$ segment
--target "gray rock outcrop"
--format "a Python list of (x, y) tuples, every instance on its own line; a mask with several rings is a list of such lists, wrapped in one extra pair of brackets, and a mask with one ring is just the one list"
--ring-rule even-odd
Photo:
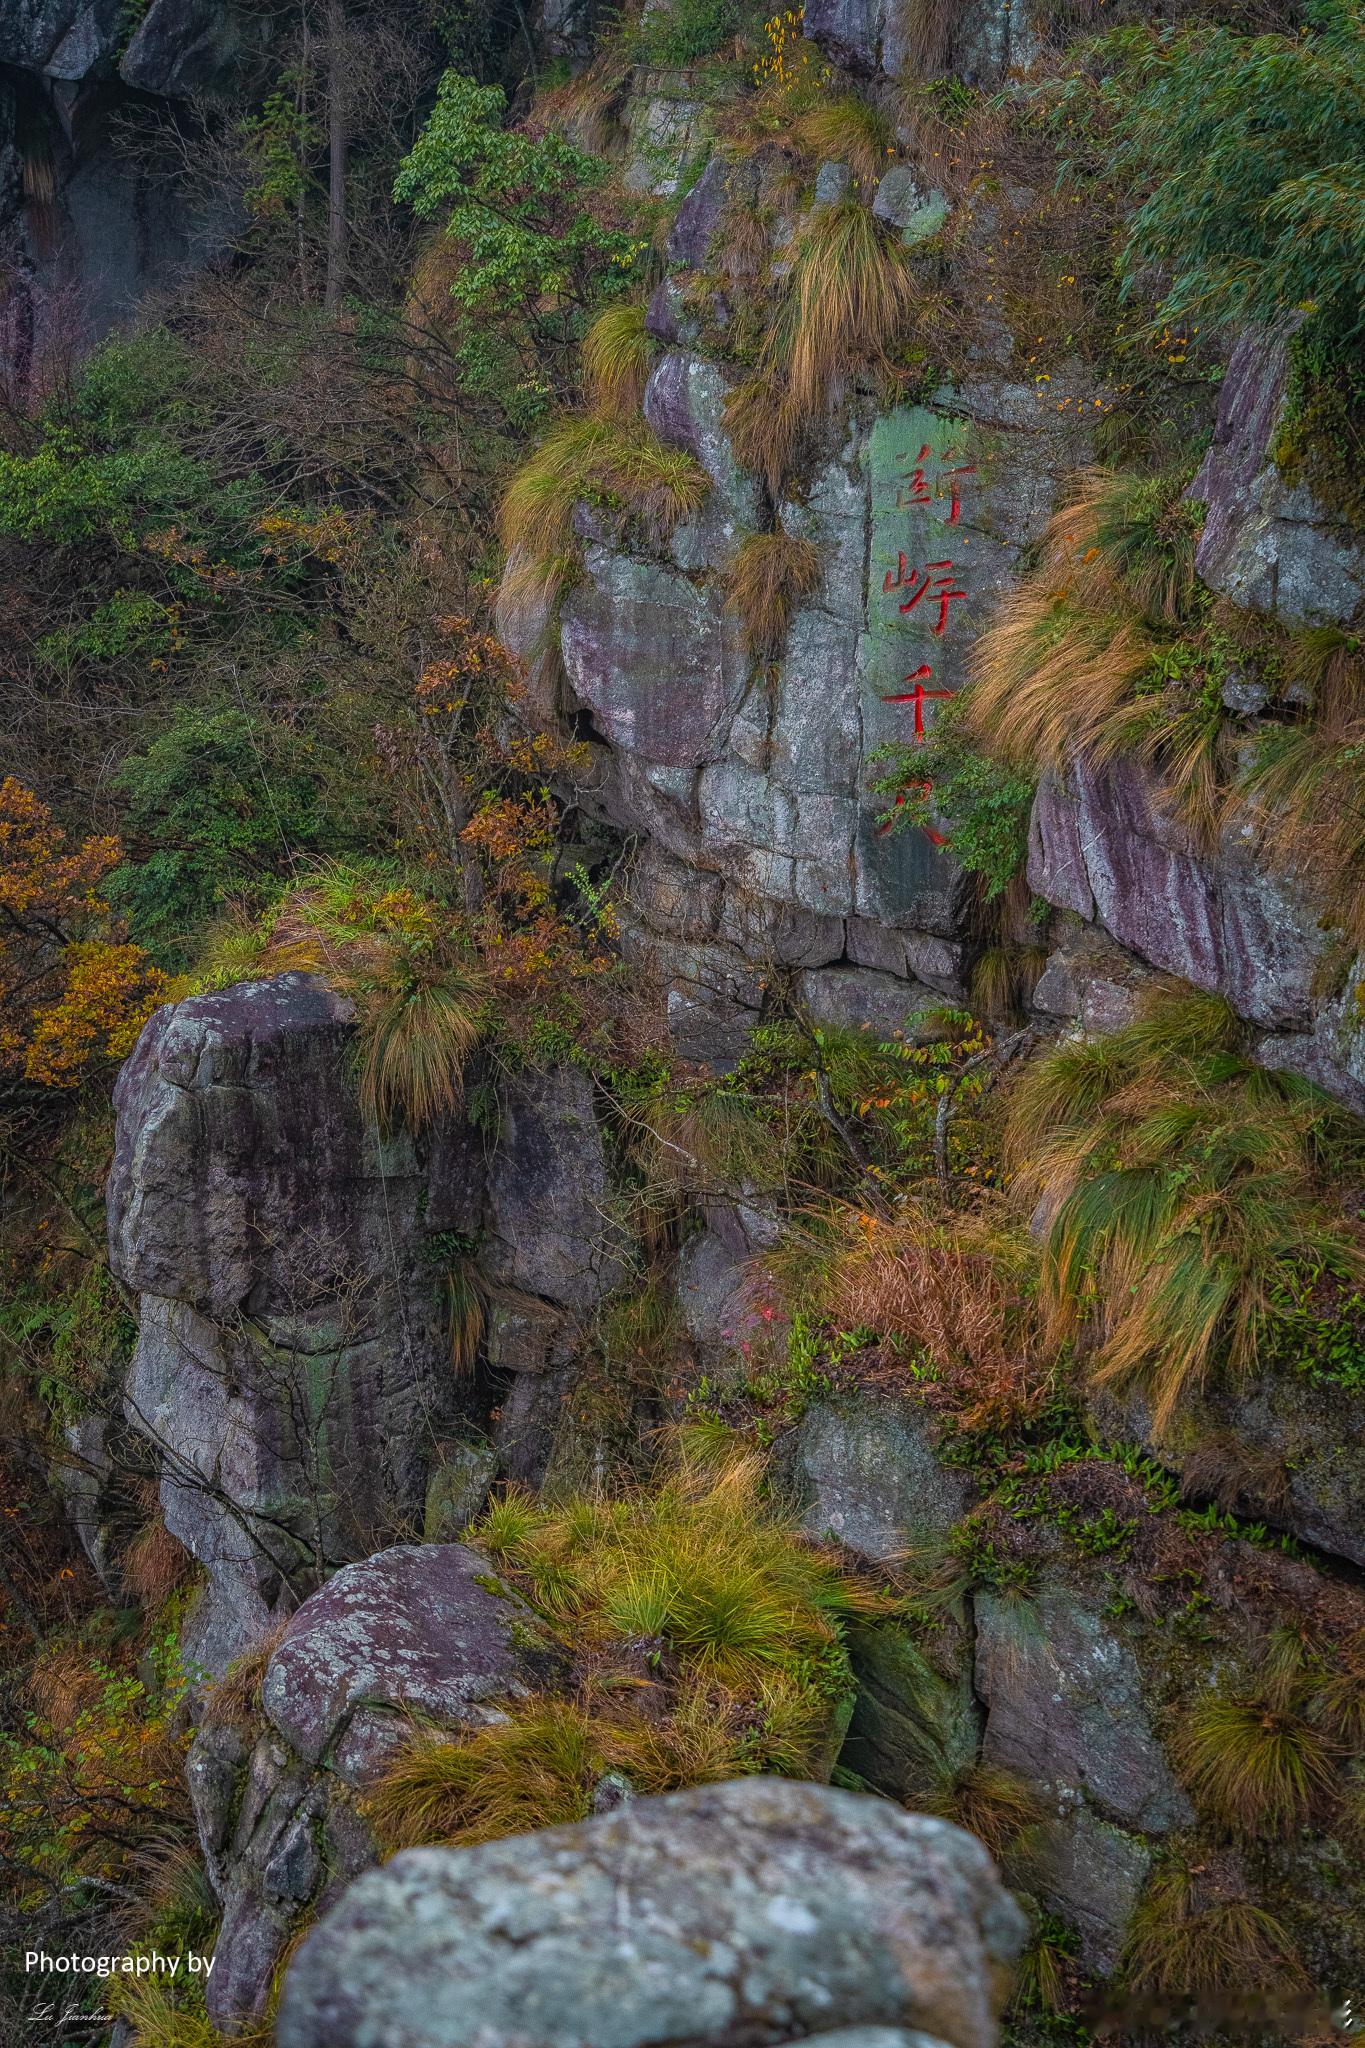
[(334, 1902), (349, 1881), (375, 1859), (374, 1843), (355, 1802), (412, 1727), (411, 1716), (456, 1728), (496, 1719), (502, 1702), (524, 1695), (549, 1675), (553, 1659), (535, 1649), (534, 1617), (515, 1598), (492, 1591), (490, 1561), (462, 1545), (397, 1546), (340, 1571), (299, 1609), (267, 1662), (261, 1689), (264, 1726), (208, 1725), (191, 1746), (188, 1776), (207, 1867), (224, 1912), (207, 1996), (214, 2023), (228, 2030), (259, 2013), (280, 1951), (302, 1914)]
[(347, 1069), (352, 1026), (350, 1006), (307, 975), (290, 974), (160, 1009), (118, 1078), (115, 1158), (108, 1193), (111, 1268), (140, 1298), (140, 1335), (126, 1386), (125, 1412), (157, 1457), (165, 1523), (206, 1570), (207, 1590), (186, 1645), (192, 1661), (218, 1672), (335, 1566), (367, 1554), (406, 1527), (420, 1528), (427, 1461), (450, 1396), (448, 1357), (430, 1271), (422, 1256), (426, 1176), (406, 1135), (383, 1136), (363, 1121)]
[(832, 1539), (873, 1560), (888, 1560), (945, 1535), (966, 1511), (972, 1492), (962, 1475), (938, 1461), (925, 1411), (912, 1403), (853, 1396), (811, 1404), (784, 1447), (790, 1479), (800, 1507), (802, 1527), (815, 1539)]
[(948, 1824), (899, 1812), (889, 1801), (761, 1778), (635, 1801), (604, 1818), (469, 1849), (409, 1851), (359, 1880), (307, 1939), (287, 1971), (278, 2018), (278, 2048), (352, 2048), (384, 2038), (426, 2048), (754, 2048), (854, 2027), (925, 2032), (956, 2048), (989, 2048), (1025, 1925), (981, 1845)]

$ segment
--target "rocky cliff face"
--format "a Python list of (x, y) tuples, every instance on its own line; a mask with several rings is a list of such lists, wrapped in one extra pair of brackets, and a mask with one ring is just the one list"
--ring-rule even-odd
[(222, 207), (191, 200), (170, 163), (140, 163), (119, 131), (120, 116), (160, 101), (183, 106), (193, 95), (216, 95), (238, 83), (270, 32), (261, 13), (199, 0), (154, 0), (143, 10), (132, 10), (120, 0), (16, 0), (0, 20), (0, 259), (12, 282), (4, 310), (6, 357), (21, 380), (49, 329), (92, 342), (131, 317), (146, 296), (167, 288), (224, 249), (234, 223)]
[[(125, 1392), (126, 1415), (153, 1453), (167, 1525), (203, 1567), (208, 1583), (187, 1646), (194, 1662), (217, 1674), (336, 1567), (423, 1526), (426, 1488), (502, 1394), (495, 1450), (508, 1477), (537, 1481), (555, 1451), (583, 1326), (620, 1277), (622, 1237), (611, 1228), (604, 1150), (588, 1078), (573, 1068), (506, 1080), (501, 1090), (501, 1135), (489, 1170), (480, 1137), (465, 1125), (441, 1128), (419, 1149), (404, 1132), (384, 1137), (361, 1118), (350, 1069), (351, 1006), (306, 975), (288, 974), (166, 1007), (149, 1024), (118, 1082), (116, 1155), (109, 1186), (110, 1264), (140, 1303), (140, 1336)], [(457, 1384), (442, 1290), (443, 1275), (477, 1242), (488, 1303), (487, 1375)]]
[[(259, 1713), (197, 1736), (191, 1770), (202, 1843), (226, 1918), (215, 2016), (233, 2026), (258, 2009), (279, 1947), (309, 1915), (332, 1908), (288, 1976), (279, 2039), (303, 2048), (405, 2026), (415, 2041), (647, 2041), (662, 2023), (677, 2042), (839, 2041), (841, 2048), (908, 2048), (907, 2027), (964, 2048), (992, 2041), (999, 1975), (1020, 1931), (974, 1848), (894, 1808), (1007, 1787), (1006, 1876), (1037, 1911), (1066, 1923), (1068, 1966), (1103, 1979), (1119, 1968), (1153, 1872), (1182, 1864), (1196, 1824), (1175, 1731), (1192, 1693), (1293, 1620), (1320, 1642), (1357, 1641), (1365, 1551), (1352, 1395), (1338, 1387), (1258, 1376), (1188, 1394), (1160, 1431), (1142, 1397), (1084, 1389), (1058, 1440), (987, 1469), (942, 1434), (932, 1384), (805, 1389), (773, 1461), (805, 1533), (882, 1572), (910, 1553), (947, 1560), (930, 1628), (857, 1632), (858, 1699), (840, 1764), (841, 1792), (750, 1786), (683, 1795), (516, 1845), (413, 1853), (345, 1888), (375, 1858), (362, 1801), (406, 1712), (467, 1727), (545, 1681), (513, 1609), (457, 1537), (494, 1482), (599, 1475), (582, 1386), (587, 1332), (636, 1272), (620, 1174), (590, 1076), (576, 1064), (501, 1074), (488, 1129), (453, 1121), (420, 1143), (364, 1124), (349, 1082), (350, 1010), (308, 977), (287, 976), (174, 1005), (151, 1022), (119, 1085), (110, 1256), (142, 1307), (126, 1412), (155, 1454), (166, 1521), (208, 1580), (187, 1647), (213, 1673), (287, 1623), (266, 1665)], [(974, 642), (1027, 567), (1069, 473), (1086, 460), (1099, 384), (1079, 362), (1040, 385), (1021, 378), (1010, 335), (987, 330), (968, 371), (889, 402), (850, 376), (801, 487), (778, 495), (736, 459), (725, 408), (743, 367), (727, 349), (745, 279), (726, 273), (727, 226), (761, 217), (770, 254), (849, 186), (837, 162), (796, 198), (770, 151), (718, 151), (685, 79), (651, 77), (628, 110), (628, 185), (681, 199), (647, 324), (654, 346), (642, 417), (709, 477), (707, 503), (660, 543), (595, 505), (574, 513), (583, 572), (552, 606), (508, 577), (500, 624), (526, 666), (533, 714), (590, 751), (585, 802), (626, 847), (625, 953), (664, 980), (673, 1047), (710, 1070), (732, 1068), (781, 993), (813, 1019), (889, 1035), (914, 1009), (965, 1000), (982, 937), (979, 896), (939, 831), (883, 832), (870, 786), (879, 747), (919, 740), (968, 679)], [(1251, 1029), (1256, 1054), (1365, 1109), (1357, 965), (1327, 993), (1337, 947), (1308, 878), (1275, 873), (1240, 826), (1200, 837), (1174, 816), (1149, 766), (1076, 757), (1037, 790), (1027, 880), (1046, 910), (1047, 966), (1026, 997), (1035, 1029), (1098, 1037), (1123, 1025), (1159, 975), (1221, 994)], [(1231, 357), (1196, 495), (1208, 508), (1196, 566), (1208, 590), (1291, 624), (1350, 623), (1365, 585), (1361, 545), (1277, 471), (1271, 452), (1286, 381), (1283, 338), (1246, 337)], [(650, 1271), (690, 1338), (694, 1386), (621, 1395), (642, 1425), (743, 1381), (753, 1264), (779, 1230), (742, 1187), (700, 1202)], [(1329, 1925), (1337, 1851), (1307, 1834), (1257, 1847), (1255, 1879), (1323, 1977), (1358, 1966), (1359, 1928)], [(743, 542), (779, 529), (811, 544), (819, 568), (772, 662), (747, 653), (729, 584)], [(827, 55), (879, 91), (901, 70), (899, 10), (820, 0), (805, 27)], [(966, 9), (940, 61), (961, 77), (997, 84), (1034, 48), (1019, 7)], [(930, 250), (947, 202), (896, 166), (865, 197), (912, 249)], [(437, 1279), (456, 1258), (475, 1274), (484, 1326), (477, 1371), (456, 1383)], [(1251, 1853), (1223, 1845), (1201, 1869), (1210, 1912), (1249, 1896)], [(1235, 744), (1253, 739), (1264, 704), (1230, 671), (1221, 696)], [(612, 1914), (623, 1899), (651, 1932), (623, 1971)], [(200, 45), (191, 38), (157, 75), (180, 78)], [(913, 1903), (882, 1912), (888, 1869)], [(857, 1984), (824, 1962), (848, 1949)]]
[[(598, 763), (593, 798), (604, 816), (643, 845), (633, 871), (631, 944), (661, 965), (670, 983), (670, 1013), (680, 1048), (730, 1058), (764, 1005), (765, 969), (791, 972), (816, 1013), (890, 1020), (919, 1004), (961, 997), (974, 939), (970, 889), (937, 834), (888, 835), (869, 787), (878, 748), (930, 732), (938, 705), (965, 683), (972, 642), (1051, 515), (1060, 479), (1085, 456), (1081, 371), (1066, 387), (1074, 404), (983, 363), (977, 376), (886, 412), (852, 389), (846, 419), (798, 498), (777, 504), (737, 465), (724, 422), (736, 370), (702, 349), (702, 328), (724, 333), (726, 290), (712, 271), (725, 207), (777, 211), (779, 243), (797, 224), (778, 202), (782, 165), (761, 156), (745, 162), (714, 157), (680, 207), (669, 241), (671, 274), (654, 298), (647, 323), (661, 347), (644, 396), (644, 417), (663, 442), (694, 454), (712, 482), (706, 508), (675, 531), (666, 555), (640, 554), (584, 513), (585, 572), (554, 619), (509, 597), (502, 610), (503, 633), (535, 671), (539, 707), (588, 735)], [(791, 620), (779, 661), (770, 667), (744, 656), (726, 578), (745, 539), (778, 526), (818, 550), (819, 582)], [(886, 176), (873, 204), (914, 242), (930, 236), (943, 219), (943, 201), (917, 193), (899, 168)]]
[[(1045, 527), (1063, 480), (1088, 458), (1086, 424), (1107, 396), (1081, 362), (1031, 384), (1019, 380), (1009, 331), (987, 324), (976, 367), (960, 381), (886, 410), (851, 383), (835, 430), (800, 491), (779, 504), (735, 461), (725, 403), (744, 371), (725, 352), (742, 280), (726, 275), (726, 223), (737, 213), (771, 222), (771, 246), (783, 249), (802, 222), (774, 154), (713, 153), (693, 132), (677, 139), (672, 180), (694, 178), (668, 237), (669, 276), (654, 295), (646, 323), (659, 348), (642, 409), (661, 441), (692, 453), (711, 480), (708, 503), (656, 553), (584, 506), (577, 516), (585, 570), (555, 611), (524, 602), (514, 572), (500, 613), (503, 634), (531, 668), (535, 709), (591, 741), (596, 763), (589, 800), (636, 843), (628, 943), (663, 969), (679, 1049), (728, 1064), (782, 977), (819, 1015), (890, 1023), (917, 1006), (960, 997), (982, 934), (973, 893), (938, 832), (887, 834), (871, 787), (878, 748), (930, 734), (940, 704), (968, 680), (973, 646)], [(1351, 1003), (1323, 990), (1332, 941), (1309, 890), (1269, 871), (1245, 822), (1209, 846), (1176, 820), (1152, 772), (1127, 759), (1099, 768), (1077, 759), (1064, 777), (1045, 777), (1033, 815), (1028, 886), (1058, 912), (1053, 966), (1038, 1000), (1045, 1015), (1079, 1017), (1089, 1000), (1087, 927), (1122, 949), (1106, 970), (1137, 986), (1149, 968), (1219, 992), (1259, 1031), (1262, 1058), (1310, 1076), (1354, 1106), (1364, 1104), (1365, 1058)], [(1208, 456), (1189, 493), (1208, 505), (1196, 566), (1208, 589), (1287, 625), (1350, 623), (1365, 591), (1365, 549), (1301, 488), (1283, 483), (1271, 453), (1286, 385), (1285, 337), (1246, 336), (1232, 353)], [(727, 581), (745, 539), (778, 529), (814, 543), (819, 582), (791, 619), (777, 662), (746, 659)], [(806, 32), (844, 66), (876, 78), (900, 69), (885, 26), (864, 8), (811, 11)], [(872, 195), (873, 212), (931, 253), (947, 204), (897, 165)], [(958, 63), (963, 76), (1001, 77), (1031, 40), (1016, 9), (970, 15), (972, 48), (999, 43), (995, 56)], [(1230, 673), (1224, 700), (1247, 745), (1257, 711)], [(816, 178), (816, 209), (848, 189), (847, 166), (829, 162)]]

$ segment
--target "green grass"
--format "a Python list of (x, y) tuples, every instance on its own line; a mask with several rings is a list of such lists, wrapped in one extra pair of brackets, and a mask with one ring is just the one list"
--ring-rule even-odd
[(1258, 1691), (1206, 1698), (1191, 1710), (1176, 1746), (1187, 1786), (1202, 1811), (1236, 1834), (1276, 1838), (1303, 1825), (1324, 1802), (1335, 1781), (1331, 1751), (1321, 1732), (1290, 1705), (1280, 1703), (1271, 1691)]
[(1287, 1931), (1274, 1915), (1234, 1891), (1221, 1895), (1216, 1881), (1203, 1880), (1191, 1870), (1171, 1864), (1156, 1872), (1134, 1916), (1120, 1969), (1120, 1979), (1128, 1988), (1182, 1996), (1267, 1989), (1301, 1989), (1305, 1976)]
[(1063, 1043), (1036, 1060), (1015, 1085), (1006, 1144), (1020, 1203), (1046, 1202), (1042, 1302), (1053, 1342), (1082, 1341), (1092, 1376), (1101, 1382), (1141, 1381), (1152, 1396), (1156, 1426), (1165, 1427), (1184, 1388), (1202, 1381), (1215, 1364), (1242, 1373), (1254, 1366), (1274, 1322), (1276, 1296), (1305, 1272), (1329, 1272), (1354, 1282), (1365, 1270), (1361, 1237), (1333, 1194), (1334, 1182), (1361, 1161), (1362, 1128), (1321, 1091), (1295, 1076), (1266, 1072), (1247, 1057), (1244, 1028), (1217, 996), (1163, 992), (1152, 996), (1129, 1028), (1089, 1043)]
[(753, 1772), (827, 1777), (853, 1692), (843, 1632), (849, 1619), (882, 1613), (884, 1602), (796, 1531), (765, 1493), (761, 1460), (711, 1433), (678, 1437), (660, 1484), (610, 1500), (583, 1496), (555, 1506), (513, 1490), (496, 1501), (470, 1534), (533, 1604), (575, 1670), (564, 1696), (507, 1700), (502, 1721), (470, 1732), (421, 1732), (389, 1766), (370, 1799), (369, 1810), (387, 1846), (434, 1840), (472, 1841), (582, 1817), (604, 1772), (621, 1770), (638, 1790), (651, 1792)]
[(540, 562), (574, 555), (572, 514), (580, 501), (629, 513), (662, 537), (681, 519), (700, 509), (710, 487), (706, 473), (688, 452), (662, 444), (642, 420), (629, 421), (588, 413), (563, 418), (513, 476), (500, 507), (499, 527), (504, 546)]
[(360, 1102), (366, 1114), (383, 1127), (401, 1118), (412, 1130), (421, 1130), (442, 1114), (454, 1113), (463, 1100), (463, 1067), (484, 1033), (487, 983), (476, 969), (423, 963), (401, 967), (392, 985), (371, 990), (361, 1009), (357, 1045)]

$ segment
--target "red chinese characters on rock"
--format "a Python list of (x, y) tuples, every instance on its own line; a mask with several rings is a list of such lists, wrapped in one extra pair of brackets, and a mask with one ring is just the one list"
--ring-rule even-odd
[[(919, 618), (937, 639), (946, 635), (953, 603), (967, 600), (968, 592), (958, 584), (954, 561), (948, 557), (912, 566), (903, 551), (898, 551), (895, 570), (887, 569), (883, 582), (883, 596), (898, 596), (899, 616), (909, 618), (927, 600), (930, 615), (937, 607), (937, 619)], [(913, 459), (906, 453), (897, 458), (898, 465), (910, 467), (910, 476), (897, 487), (896, 509), (929, 506), (946, 497), (950, 506), (944, 524), (956, 527), (961, 521), (963, 478), (977, 474), (975, 464), (953, 462), (957, 451), (950, 447), (937, 459), (930, 444), (924, 444)], [(952, 690), (927, 688), (934, 674), (931, 664), (923, 663), (901, 679), (909, 688), (881, 696), (884, 703), (913, 706), (913, 738), (916, 746), (926, 743), (925, 701), (952, 697)], [(911, 793), (929, 798), (932, 785), (926, 781), (906, 784), (896, 799), (896, 807), (903, 807)], [(940, 848), (948, 843), (945, 836), (926, 825), (921, 828), (931, 843)], [(893, 829), (890, 819), (880, 829), (883, 834)]]
[[(895, 799), (895, 808), (903, 808), (910, 794), (919, 794), (927, 800), (932, 793), (932, 783), (927, 780), (917, 783), (906, 783)], [(942, 848), (948, 844), (947, 838), (932, 827), (924, 825), (920, 828), (932, 845)], [(879, 827), (879, 836), (885, 836), (893, 830), (893, 820), (889, 819)]]
[[(911, 478), (898, 487), (896, 499), (897, 510), (932, 503), (936, 496), (943, 496), (945, 485), (950, 501), (950, 509), (946, 523), (953, 526), (959, 523), (961, 514), (961, 487), (952, 479), (976, 474), (976, 465), (967, 464), (939, 470), (936, 491), (930, 489), (926, 467), (934, 457), (931, 444), (924, 444), (915, 459)], [(946, 463), (957, 451), (951, 448), (945, 450), (943, 459)], [(910, 462), (910, 456), (903, 454), (897, 457), (897, 462), (902, 465)]]
[(954, 601), (966, 599), (967, 592), (953, 586), (953, 561), (945, 560), (928, 563), (923, 569), (907, 569), (906, 555), (902, 552), (898, 554), (898, 570), (886, 572), (883, 587), (884, 595), (908, 587), (912, 594), (897, 607), (902, 615), (914, 611), (928, 593), (939, 606), (938, 620), (931, 628), (935, 635), (942, 636), (946, 629), (949, 605)]
[(924, 679), (932, 676), (932, 669), (927, 665), (922, 665), (919, 669), (902, 679), (914, 684), (914, 688), (905, 692), (883, 695), (883, 702), (896, 704), (905, 703), (913, 705), (914, 725), (914, 735), (917, 743), (922, 743), (925, 737), (923, 706), (926, 700), (952, 697), (954, 693), (949, 690), (929, 690), (924, 687)]

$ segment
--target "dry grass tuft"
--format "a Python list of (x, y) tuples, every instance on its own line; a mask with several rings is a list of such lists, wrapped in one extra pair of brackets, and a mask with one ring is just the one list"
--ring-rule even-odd
[(1290, 680), (1306, 684), (1314, 693), (1315, 715), (1309, 722), (1273, 728), (1264, 736), (1254, 762), (1230, 800), (1228, 810), (1233, 823), (1251, 825), (1270, 860), (1283, 871), (1296, 875), (1325, 902), (1326, 919), (1340, 928), (1354, 947), (1365, 947), (1365, 649), (1357, 638), (1329, 631), (1298, 636), (1289, 666)]
[(1011, 1771), (979, 1760), (960, 1768), (940, 1790), (921, 1801), (923, 1810), (950, 1821), (974, 1834), (997, 1860), (1022, 1831), (1043, 1819), (1045, 1808), (1036, 1790)]
[(195, 1569), (195, 1561), (181, 1542), (169, 1532), (158, 1507), (129, 1542), (121, 1561), (121, 1576), (124, 1586), (145, 1607), (156, 1610), (176, 1591), (188, 1582)]
[(604, 419), (630, 420), (640, 411), (654, 347), (645, 327), (644, 307), (624, 303), (604, 310), (590, 327), (581, 346), (584, 378), (593, 412)]
[(900, 29), (905, 55), (905, 70), (914, 80), (925, 81), (941, 76), (948, 67), (952, 32), (959, 15), (958, 0), (894, 0), (900, 15)]
[(1222, 1884), (1217, 1867), (1201, 1873), (1168, 1865), (1154, 1876), (1136, 1912), (1121, 1967), (1122, 1980), (1129, 1988), (1181, 1996), (1302, 1986), (1305, 1974), (1285, 1929), (1271, 1913), (1240, 1896), (1235, 1875)]
[(894, 128), (885, 114), (865, 99), (851, 94), (824, 100), (798, 116), (792, 127), (798, 145), (814, 159), (847, 163), (855, 179), (863, 186), (875, 185), (882, 176), (894, 144)]
[(281, 1622), (261, 1639), (252, 1649), (233, 1661), (204, 1697), (201, 1716), (203, 1726), (229, 1726), (249, 1730), (260, 1713), (262, 1684), (270, 1660), (284, 1636), (288, 1622)]
[[(1019, 768), (1061, 770), (1074, 752), (1099, 762), (1129, 750), (1150, 758), (1190, 743), (1189, 720), (1180, 720), (1184, 702), (1161, 703), (1156, 692), (1139, 695), (1139, 684), (1161, 649), (1161, 640), (1188, 620), (1196, 595), (1194, 555), (1202, 513), (1181, 496), (1181, 477), (1137, 479), (1092, 470), (1079, 479), (1070, 500), (1050, 521), (1037, 574), (1012, 592), (974, 651), (967, 724), (993, 755)], [(1196, 757), (1173, 765), (1173, 780), (1182, 784), (1196, 771)]]
[(391, 986), (370, 990), (362, 1000), (358, 1046), (360, 1058), (359, 1091), (362, 1110), (383, 1128), (401, 1118), (418, 1131), (441, 1115), (455, 1112), (463, 1100), (463, 1068), (483, 1035), (488, 984), (482, 973), (473, 967), (410, 962)]
[(1324, 1804), (1336, 1780), (1330, 1747), (1323, 1734), (1296, 1710), (1296, 1698), (1282, 1699), (1272, 1686), (1224, 1697), (1211, 1696), (1192, 1708), (1174, 1748), (1190, 1793), (1202, 1810), (1221, 1825), (1240, 1835), (1273, 1837), (1301, 1826)]
[(904, 330), (915, 297), (915, 283), (905, 250), (888, 236), (862, 201), (850, 199), (817, 210), (797, 239), (790, 277), (790, 288), (770, 338), (768, 368), (784, 371), (792, 403), (805, 415), (823, 412), (835, 381), (860, 369), (884, 367), (888, 350)]
[(889, 1222), (847, 1207), (833, 1218), (833, 1243), (821, 1247), (816, 1274), (798, 1248), (790, 1262), (791, 1281), (836, 1329), (868, 1329), (897, 1340), (934, 1366), (942, 1385), (951, 1389), (964, 1427), (974, 1428), (1021, 1417), (1043, 1400), (1051, 1382), (1051, 1356), (1035, 1309), (1036, 1266), (1030, 1241), (995, 1211), (958, 1211), (941, 1220), (918, 1203), (906, 1201)]
[(1134, 737), (1132, 711), (1136, 683), (1154, 653), (1153, 639), (1136, 623), (1115, 612), (1100, 614), (1075, 609), (1065, 590), (1040, 580), (1019, 585), (1008, 594), (972, 653), (972, 686), (963, 715), (968, 729), (994, 757), (1029, 772), (1063, 771), (1073, 751), (1100, 762), (1126, 749)]
[(772, 533), (751, 536), (742, 543), (731, 577), (727, 604), (740, 615), (742, 638), (746, 653), (762, 661), (776, 661), (781, 654), (792, 617), (804, 597), (817, 587), (820, 576), (820, 553), (814, 542), (788, 533), (780, 527)]

